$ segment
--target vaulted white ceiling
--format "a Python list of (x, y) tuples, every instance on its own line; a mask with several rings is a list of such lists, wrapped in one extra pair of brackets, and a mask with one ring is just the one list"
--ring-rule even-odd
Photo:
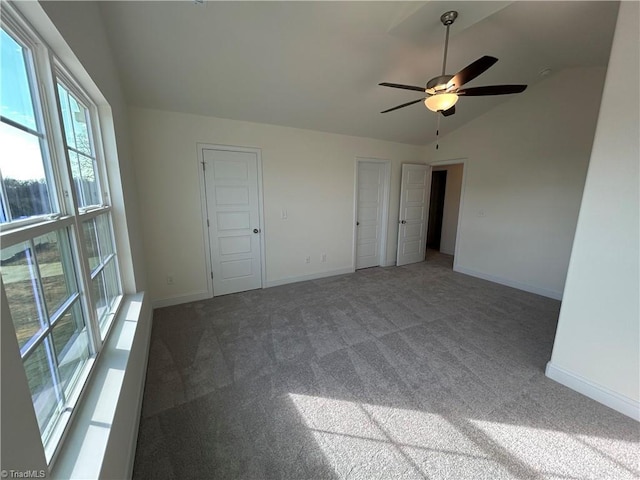
[[(379, 111), (419, 98), (420, 93), (377, 86), (382, 81), (424, 86), (429, 79), (441, 74), (445, 30), (438, 17), (447, 10), (457, 10), (460, 15), (452, 27), (446, 73), (453, 74), (484, 54), (497, 57), (500, 62), (466, 86), (519, 83), (532, 85), (541, 80), (540, 71), (549, 68), (554, 72), (577, 66), (606, 66), (618, 7), (617, 2), (575, 1), (489, 2), (471, 1), (425, 2), (228, 2), (206, 1), (202, 4), (186, 1), (101, 2), (100, 6), (129, 103), (137, 106), (294, 127), (415, 144), (427, 144), (435, 139), (436, 116), (421, 103), (382, 115)], [(513, 96), (460, 98), (455, 116), (441, 119), (441, 131), (450, 132)]]

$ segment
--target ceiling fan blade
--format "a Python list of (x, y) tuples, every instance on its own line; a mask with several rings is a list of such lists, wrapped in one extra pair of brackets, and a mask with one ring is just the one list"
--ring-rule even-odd
[(527, 85), (496, 85), (492, 86), (487, 86), (470, 88), (458, 90), (457, 94), (467, 96), (480, 96), (499, 95), (520, 93), (524, 91), (527, 87)]
[(424, 98), (421, 98), (416, 100), (402, 104), (392, 108), (386, 110), (379, 113), (386, 113), (392, 111), (408, 106), (415, 104), (419, 102), (424, 101)]
[(496, 63), (499, 59), (489, 56), (483, 56), (460, 71), (451, 78), (447, 84), (447, 90), (454, 88), (452, 87), (458, 88), (480, 75)]
[(425, 92), (425, 88), (416, 86), (407, 85), (392, 83), (384, 82), (379, 84), (381, 86), (396, 88), (421, 92)]
[(455, 105), (453, 105), (453, 106), (446, 110), (442, 111), (441, 112), (443, 116), (447, 117), (452, 115), (455, 114)]

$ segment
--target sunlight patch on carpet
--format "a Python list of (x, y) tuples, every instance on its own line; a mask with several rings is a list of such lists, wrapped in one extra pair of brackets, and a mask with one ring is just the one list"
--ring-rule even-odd
[(348, 401), (290, 393), (289, 396), (323, 453), (334, 468), (338, 478), (470, 478), (503, 478), (508, 478), (508, 471), (440, 415), (424, 412)]
[[(469, 420), (475, 426), (522, 463), (541, 473), (542, 478), (556, 479), (579, 478), (585, 480), (609, 478), (636, 480), (640, 472), (607, 454), (606, 450), (589, 442), (590, 436), (573, 434), (557, 430), (550, 430), (506, 423)], [(630, 442), (615, 440), (616, 444), (622, 449), (632, 448)]]

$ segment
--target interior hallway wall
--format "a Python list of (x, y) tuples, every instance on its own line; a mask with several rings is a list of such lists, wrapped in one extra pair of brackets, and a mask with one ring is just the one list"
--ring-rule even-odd
[(450, 255), (454, 255), (455, 249), (457, 231), (462, 187), (463, 173), (463, 164), (454, 164), (443, 166), (434, 166), (433, 171), (443, 170), (447, 171), (444, 206), (442, 229), (440, 245), (440, 252)]

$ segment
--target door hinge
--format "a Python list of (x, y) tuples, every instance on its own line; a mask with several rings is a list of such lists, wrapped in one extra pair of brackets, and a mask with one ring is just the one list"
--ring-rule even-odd
[(211, 279), (213, 279), (213, 272), (210, 273)]
[(210, 225), (209, 219), (207, 219), (207, 227), (211, 226)]
[(206, 169), (206, 162), (202, 161), (204, 162), (201, 162), (203, 167), (203, 171), (207, 170)]

